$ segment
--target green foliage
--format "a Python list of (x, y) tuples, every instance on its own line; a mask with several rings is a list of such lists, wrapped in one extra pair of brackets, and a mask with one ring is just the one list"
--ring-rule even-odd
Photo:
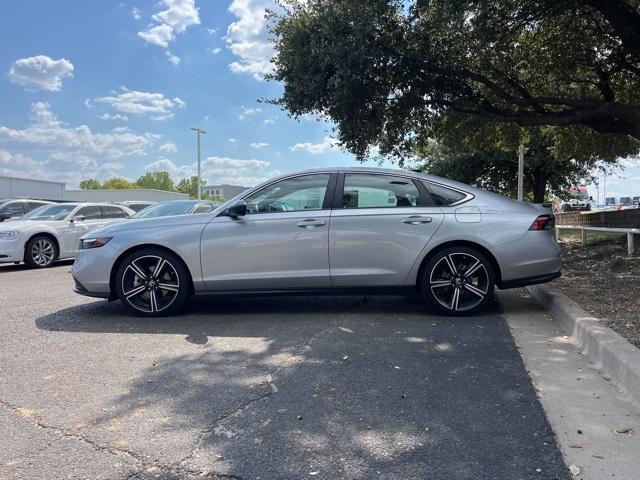
[(592, 181), (592, 172), (595, 167), (605, 168), (616, 163), (618, 157), (632, 154), (637, 151), (636, 141), (629, 137), (619, 135), (599, 134), (585, 127), (575, 126), (562, 128), (554, 127), (531, 127), (524, 129), (513, 125), (482, 121), (476, 117), (450, 114), (434, 124), (439, 142), (429, 141), (419, 145), (420, 168), (436, 175), (445, 176), (491, 190), (515, 196), (517, 184), (517, 165), (518, 147), (522, 141), (525, 147), (524, 189), (535, 202), (543, 202), (547, 193), (562, 197), (568, 187)]
[[(374, 146), (382, 153), (403, 159), (433, 138), (444, 117), (472, 117), (484, 122), (499, 122), (511, 128), (553, 126), (574, 128), (586, 142), (580, 147), (589, 155), (594, 132), (640, 138), (640, 0), (431, 0), (369, 0), (365, 2), (350, 0), (284, 0), (284, 13), (273, 17), (272, 28), (276, 43), (275, 69), (270, 78), (284, 83), (283, 97), (274, 101), (296, 116), (312, 112), (335, 120), (341, 145), (363, 160)], [(557, 138), (553, 143), (555, 149), (574, 146)]]
[(173, 180), (168, 171), (157, 171), (153, 172), (148, 172), (137, 179), (135, 183), (139, 188), (148, 189), (154, 189), (168, 191), (175, 191), (175, 188)]
[[(197, 176), (194, 176), (182, 179), (178, 183), (176, 187), (177, 191), (183, 193), (187, 194), (193, 199), (197, 199), (198, 188), (197, 187)], [(202, 193), (202, 199), (207, 199), (211, 198), (207, 191)], [(202, 183), (203, 187), (206, 183), (206, 182), (203, 178)]]
[(85, 179), (87, 180), (82, 180), (79, 184), (79, 188), (83, 190), (91, 190), (103, 188), (100, 182), (95, 179)]
[(104, 182), (101, 187), (105, 189), (135, 189), (139, 188), (135, 183), (131, 182), (124, 178), (118, 177), (112, 177)]

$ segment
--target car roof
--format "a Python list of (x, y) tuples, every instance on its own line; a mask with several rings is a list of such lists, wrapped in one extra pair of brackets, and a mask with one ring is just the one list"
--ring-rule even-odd
[(261, 185), (271, 183), (275, 180), (295, 176), (307, 174), (328, 173), (333, 173), (337, 172), (344, 173), (364, 173), (385, 174), (400, 175), (425, 180), (463, 190), (464, 191), (477, 190), (475, 187), (456, 181), (445, 178), (410, 170), (385, 168), (348, 166), (350, 167), (323, 167), (288, 173), (280, 176), (274, 179), (271, 179)]

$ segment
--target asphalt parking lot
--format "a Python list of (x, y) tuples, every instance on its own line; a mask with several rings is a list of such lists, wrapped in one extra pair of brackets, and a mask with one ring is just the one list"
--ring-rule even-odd
[(263, 479), (566, 479), (570, 477), (498, 304), (483, 316), (452, 318), (429, 315), (419, 297), (286, 297), (278, 298), (194, 299), (183, 316), (146, 320), (128, 316), (120, 304), (84, 298), (72, 293), (68, 262), (42, 272), (18, 266), (0, 266), (0, 479), (175, 479), (210, 478)]

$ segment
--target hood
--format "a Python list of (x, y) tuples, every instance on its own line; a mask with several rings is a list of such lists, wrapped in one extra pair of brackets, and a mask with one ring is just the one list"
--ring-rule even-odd
[(99, 234), (103, 234), (110, 235), (125, 231), (132, 231), (150, 228), (178, 228), (185, 225), (196, 225), (200, 224), (204, 225), (216, 216), (217, 208), (214, 212), (206, 214), (190, 214), (144, 219), (122, 219), (94, 229), (89, 233), (84, 235), (83, 238), (90, 236), (94, 237)]
[(37, 225), (46, 225), (55, 226), (60, 225), (61, 221), (42, 221), (20, 220), (15, 220), (8, 222), (0, 222), (0, 231), (18, 231), (28, 229), (33, 227)]

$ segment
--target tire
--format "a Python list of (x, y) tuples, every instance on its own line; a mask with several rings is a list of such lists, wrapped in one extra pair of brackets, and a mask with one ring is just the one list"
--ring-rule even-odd
[(495, 285), (495, 273), (490, 261), (482, 254), (473, 248), (462, 247), (451, 247), (440, 250), (431, 256), (422, 270), (419, 287), (429, 307), (437, 312), (447, 315), (467, 315), (475, 313), (484, 309), (491, 299)]
[(26, 265), (32, 268), (46, 268), (52, 266), (59, 254), (56, 242), (50, 237), (46, 235), (36, 235), (27, 242), (27, 244), (25, 248), (24, 261)]
[[(116, 274), (115, 283), (117, 296), (129, 311), (137, 316), (150, 317), (168, 316), (178, 312), (184, 305), (190, 296), (190, 276), (182, 261), (174, 254), (165, 250), (156, 248), (146, 248), (134, 252), (127, 256), (120, 265)], [(156, 271), (160, 268), (158, 277)]]

